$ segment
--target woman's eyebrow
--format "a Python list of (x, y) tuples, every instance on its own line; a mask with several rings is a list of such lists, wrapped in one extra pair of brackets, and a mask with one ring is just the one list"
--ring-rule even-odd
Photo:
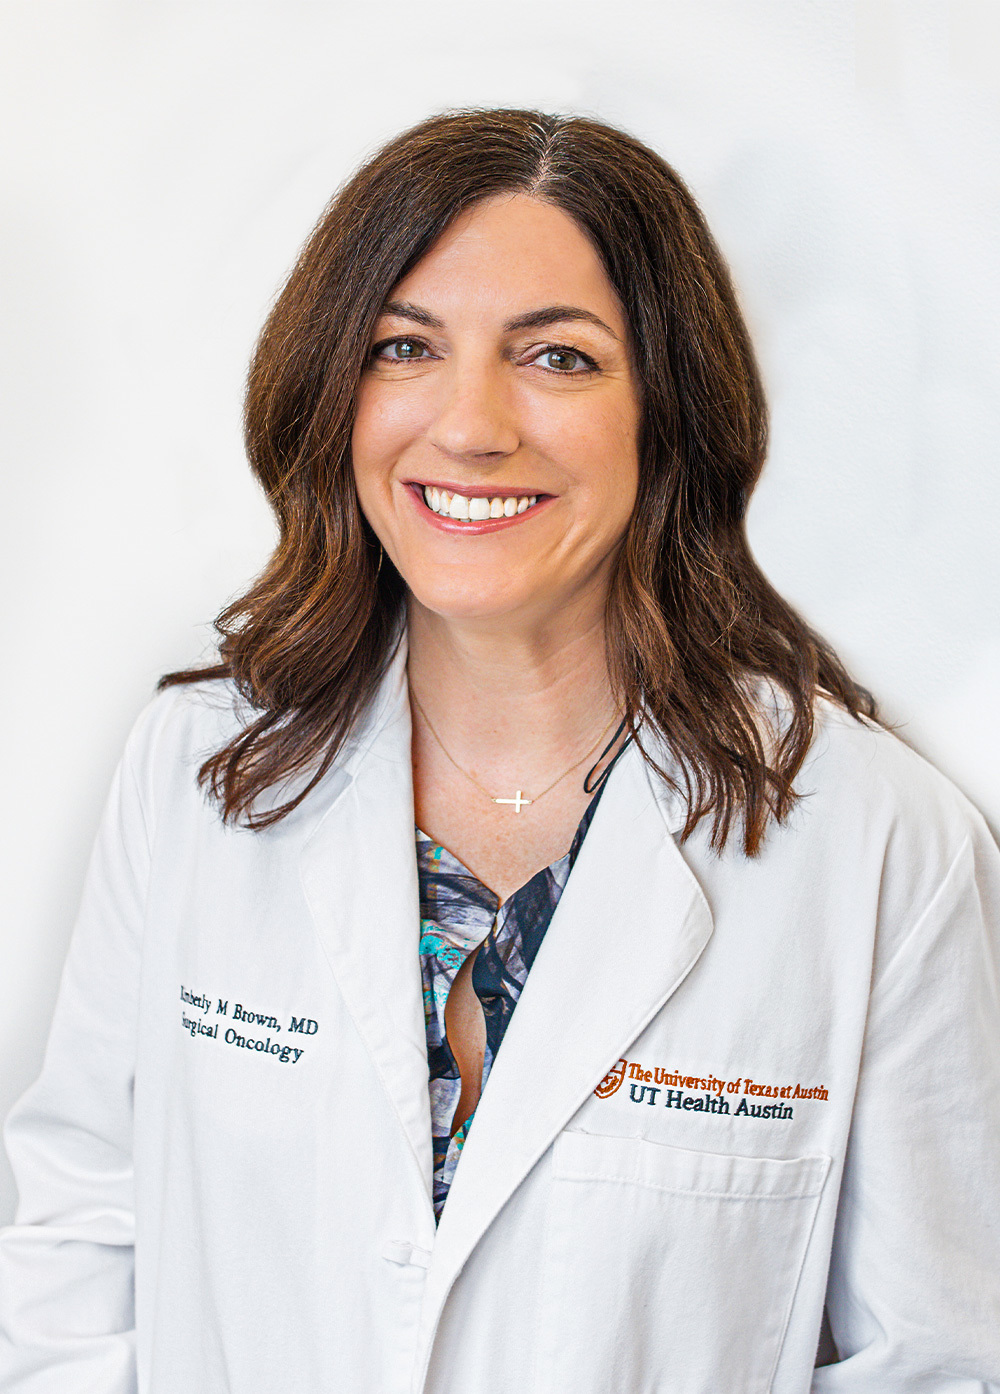
[[(611, 336), (616, 342), (620, 342), (619, 335), (594, 313), (583, 308), (569, 305), (553, 305), (526, 312), (505, 322), (503, 327), (505, 332), (513, 332), (523, 329), (544, 327), (555, 323), (577, 321), (591, 323)], [(440, 330), (445, 328), (444, 322), (427, 310), (410, 302), (390, 301), (383, 306), (382, 314), (409, 320), (429, 328)]]
[(440, 330), (444, 328), (444, 322), (426, 310), (410, 302), (394, 301), (388, 301), (383, 305), (381, 314), (398, 318), (408, 319), (429, 328)]
[(580, 321), (590, 323), (601, 329), (618, 342), (619, 338), (615, 331), (594, 313), (583, 308), (569, 305), (553, 305), (524, 313), (506, 322), (503, 329), (508, 332), (529, 328), (540, 328), (558, 322)]

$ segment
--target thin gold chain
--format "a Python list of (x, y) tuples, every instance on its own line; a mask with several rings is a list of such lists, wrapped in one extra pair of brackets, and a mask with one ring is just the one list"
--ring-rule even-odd
[(595, 752), (618, 718), (614, 716), (588, 751), (544, 789), (531, 799), (521, 799), (519, 790), (517, 800), (499, 799), (494, 796), (457, 762), (444, 745), (428, 717), (410, 683), (409, 690), (411, 696), (430, 732), (446, 757), (463, 775), (494, 803), (515, 803), (515, 813), (520, 811), (520, 803), (533, 804), (539, 800), (582, 764)]

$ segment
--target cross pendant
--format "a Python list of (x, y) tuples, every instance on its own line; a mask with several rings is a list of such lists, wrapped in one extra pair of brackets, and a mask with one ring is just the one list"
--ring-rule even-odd
[(522, 806), (529, 805), (532, 801), (523, 797), (521, 792), (518, 788), (515, 798), (495, 798), (493, 801), (497, 804), (505, 804), (514, 805), (514, 809), (515, 813), (519, 813)]

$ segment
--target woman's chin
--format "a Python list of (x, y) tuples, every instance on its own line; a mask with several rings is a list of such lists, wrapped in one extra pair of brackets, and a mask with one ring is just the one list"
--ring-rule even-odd
[(514, 623), (519, 615), (534, 611), (538, 608), (537, 597), (533, 605), (531, 595), (522, 593), (521, 588), (512, 586), (509, 578), (498, 577), (477, 582), (471, 581), (465, 584), (410, 586), (410, 593), (419, 608), (444, 621), (455, 624), (505, 622)]

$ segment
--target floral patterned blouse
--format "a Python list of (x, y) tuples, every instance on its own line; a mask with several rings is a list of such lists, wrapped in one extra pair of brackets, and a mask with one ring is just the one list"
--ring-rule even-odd
[(451, 1135), (451, 1122), (461, 1094), (461, 1076), (445, 1035), (445, 1006), (452, 984), (468, 956), (482, 945), (472, 969), (472, 985), (482, 1006), (487, 1031), (481, 1088), (485, 1089), (491, 1067), (604, 789), (603, 782), (587, 807), (568, 852), (532, 878), (503, 902), (452, 854), (416, 828), (421, 924), (420, 946), (429, 1068), (433, 1143), (433, 1205), (439, 1219), (475, 1112)]

